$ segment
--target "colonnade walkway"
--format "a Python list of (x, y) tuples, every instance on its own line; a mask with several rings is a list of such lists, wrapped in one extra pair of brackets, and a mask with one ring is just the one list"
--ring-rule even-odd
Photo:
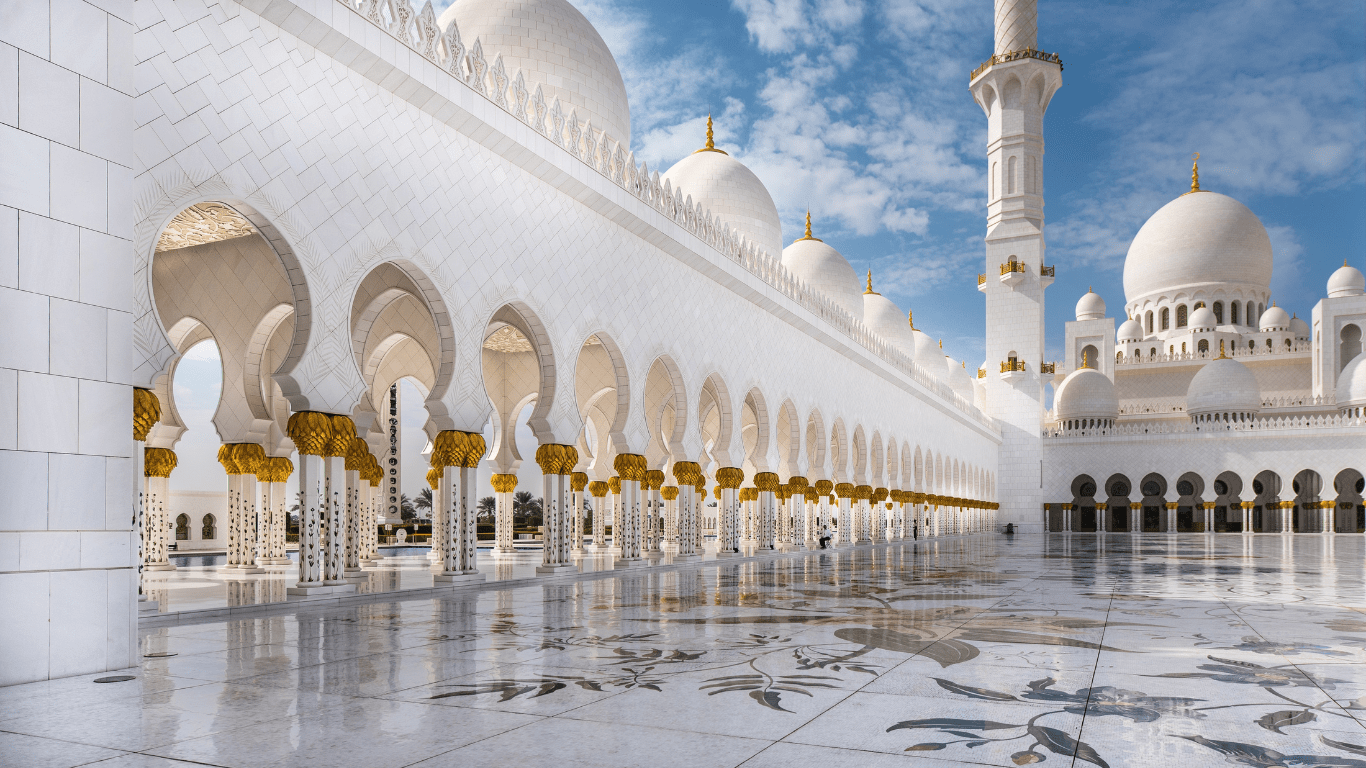
[(0, 764), (177, 768), (192, 764), (238, 768), (301, 765), (371, 768), (515, 765), (519, 768), (646, 765), (662, 768), (837, 766), (928, 768), (963, 765), (1128, 766), (1305, 765), (1366, 766), (1366, 545), (1360, 537), (976, 535), (721, 561), (446, 592), (442, 597), (309, 607), (254, 617), (142, 628), (143, 663), (123, 681), (100, 684), (90, 675), (0, 689)]

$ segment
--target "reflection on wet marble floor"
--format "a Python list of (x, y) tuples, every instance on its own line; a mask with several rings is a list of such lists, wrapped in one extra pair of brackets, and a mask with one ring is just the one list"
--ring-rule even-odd
[(234, 767), (660, 766), (1013, 766), (1366, 766), (1366, 543), (1361, 536), (1077, 535), (1008, 538), (990, 535), (727, 564), (711, 561), (683, 569), (363, 605), (143, 630), (144, 663), (127, 683), (95, 684), (91, 676), (0, 689), (0, 765), (59, 767), (95, 764), (108, 768), (205, 765)]

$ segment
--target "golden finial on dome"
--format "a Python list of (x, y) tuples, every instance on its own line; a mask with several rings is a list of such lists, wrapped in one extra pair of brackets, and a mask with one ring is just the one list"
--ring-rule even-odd
[(1225, 345), (1225, 340), (1220, 339), (1220, 354), (1218, 359), (1228, 359), (1226, 354)]
[(871, 269), (869, 269), (867, 273), (867, 281), (866, 288), (864, 292), (865, 295), (880, 295), (879, 293), (873, 290), (872, 286), (871, 273)]
[(1089, 352), (1085, 351), (1083, 353), (1082, 368), (1089, 368)]
[(1192, 178), (1191, 187), (1187, 194), (1194, 193), (1202, 191), (1199, 185), (1198, 163), (1199, 153), (1195, 152), (1193, 155)]
[(911, 330), (913, 331), (917, 330), (914, 325), (913, 320), (913, 311), (908, 310), (908, 324)]
[(805, 232), (804, 236), (797, 239), (797, 242), (810, 240), (808, 241), (822, 242), (819, 238), (815, 238), (812, 233), (811, 215), (809, 209), (806, 211), (805, 226)]
[(710, 112), (707, 118), (706, 142), (704, 147), (695, 151), (694, 154), (705, 151), (717, 152), (724, 155), (729, 154), (719, 149), (714, 146), (713, 124)]
[(943, 346), (942, 337), (938, 343), (939, 348), (942, 352)]

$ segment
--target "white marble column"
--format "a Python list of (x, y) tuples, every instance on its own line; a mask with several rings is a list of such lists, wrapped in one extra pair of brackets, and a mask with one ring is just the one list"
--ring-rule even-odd
[(776, 497), (780, 484), (778, 474), (770, 472), (758, 472), (754, 478), (756, 489), (756, 509), (754, 531), (755, 547), (760, 550), (771, 550), (775, 549)]
[(148, 571), (175, 570), (168, 557), (168, 546), (171, 529), (168, 510), (169, 498), (169, 477), (177, 462), (177, 457), (171, 449), (157, 448), (147, 448), (143, 450), (144, 460), (145, 491), (144, 500), (144, 526), (147, 544), (143, 554), (143, 568)]
[(434, 576), (434, 582), (441, 584), (463, 584), (479, 582), (484, 580), (477, 567), (477, 532), (476, 525), (477, 507), (476, 468), (487, 450), (482, 434), (448, 430), (439, 433), (433, 447), (433, 461), (442, 465), (441, 491), (440, 496), (445, 511), (443, 533), (442, 571)]
[(429, 538), (430, 550), (428, 554), (429, 563), (436, 572), (440, 572), (444, 566), (444, 552), (446, 539), (445, 530), (445, 521), (450, 502), (442, 496), (449, 489), (443, 482), (445, 467), (439, 465), (434, 452), (431, 459), (432, 465), (425, 476), (432, 491), (432, 503), (430, 511), (431, 533)]
[(643, 549), (645, 553), (656, 555), (661, 553), (661, 536), (660, 525), (663, 509), (661, 491), (665, 478), (663, 470), (648, 470), (642, 482), (642, 531)]
[(300, 506), (298, 567), (299, 579), (295, 586), (286, 590), (290, 594), (315, 594), (331, 590), (323, 584), (322, 522), (327, 504), (325, 489), (325, 460), (323, 456), (332, 437), (331, 419), (325, 414), (314, 412), (297, 412), (292, 415), (288, 424), (288, 434), (300, 453), (300, 465), (297, 471)]
[(614, 541), (619, 551), (616, 561), (616, 567), (633, 567), (643, 563), (641, 550), (642, 534), (641, 484), (647, 471), (647, 465), (644, 457), (636, 454), (622, 453), (614, 458), (614, 467), (620, 478), (620, 518), (614, 522)]
[(661, 552), (672, 554), (676, 557), (681, 552), (680, 541), (680, 517), (678, 500), (680, 492), (678, 486), (665, 485), (659, 491), (663, 506), (663, 535), (660, 547)]
[(582, 554), (584, 550), (584, 506), (585, 490), (589, 482), (588, 474), (581, 472), (574, 472), (571, 476), (571, 492), (570, 529), (568, 533), (570, 550), (572, 554)]
[(611, 486), (605, 481), (591, 481), (588, 485), (588, 491), (593, 499), (592, 524), (593, 552), (606, 552), (606, 547), (605, 527), (610, 505), (609, 495)]
[(517, 474), (493, 474), (491, 480), (495, 493), (495, 531), (494, 546), (492, 552), (494, 556), (503, 556), (515, 553), (514, 494), (518, 479)]
[(717, 557), (731, 557), (738, 554), (739, 540), (739, 532), (738, 528), (740, 514), (738, 492), (744, 477), (744, 471), (735, 467), (724, 467), (717, 470), (716, 481), (721, 490), (717, 510)]
[(535, 571), (542, 574), (557, 574), (577, 571), (577, 567), (572, 563), (570, 555), (569, 528), (572, 524), (571, 506), (573, 496), (571, 484), (571, 474), (578, 461), (578, 451), (573, 445), (543, 444), (537, 449), (536, 460), (543, 474), (543, 562)]

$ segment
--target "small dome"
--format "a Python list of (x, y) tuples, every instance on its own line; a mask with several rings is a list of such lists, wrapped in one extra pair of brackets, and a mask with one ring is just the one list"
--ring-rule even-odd
[(948, 372), (942, 349), (935, 341), (922, 331), (912, 328), (915, 348), (915, 360), (930, 374), (940, 380), (947, 380)]
[(1202, 367), (1192, 379), (1188, 387), (1186, 409), (1189, 414), (1231, 413), (1244, 414), (1256, 413), (1261, 407), (1260, 389), (1254, 374), (1240, 362), (1231, 358), (1224, 357), (1213, 360)]
[(1118, 417), (1119, 406), (1114, 386), (1108, 377), (1097, 369), (1089, 368), (1080, 368), (1067, 376), (1057, 388), (1055, 395), (1055, 413), (1058, 419), (1064, 421), (1079, 419), (1104, 419), (1113, 420)]
[(1273, 305), (1264, 312), (1261, 317), (1259, 323), (1259, 327), (1262, 332), (1285, 331), (1289, 330), (1291, 318), (1289, 314), (1283, 309)]
[[(780, 217), (771, 196), (763, 183), (747, 166), (714, 147), (704, 147), (685, 157), (661, 175), (661, 184), (667, 180), (677, 189), (720, 219), (773, 258), (780, 258), (784, 251)], [(708, 117), (708, 144), (712, 144), (710, 122)], [(859, 285), (856, 277), (853, 284)]]
[(1309, 326), (1304, 320), (1300, 319), (1296, 316), (1292, 316), (1289, 327), (1292, 334), (1298, 340), (1308, 340), (1312, 334)]
[(1349, 407), (1366, 406), (1366, 352), (1359, 354), (1344, 367), (1338, 378), (1336, 386), (1336, 404), (1340, 407)]
[(877, 293), (866, 293), (862, 295), (863, 305), (863, 321), (869, 329), (915, 360), (915, 340), (905, 315), (894, 302)]
[(864, 319), (864, 300), (863, 287), (849, 262), (834, 248), (813, 237), (807, 236), (799, 239), (781, 251), (782, 262), (792, 274), (860, 319)]
[(1120, 327), (1117, 332), (1117, 341), (1120, 343), (1141, 341), (1144, 337), (1144, 333), (1142, 325), (1139, 321), (1131, 318), (1125, 321)]
[(1327, 294), (1329, 298), (1336, 298), (1363, 295), (1366, 291), (1366, 278), (1361, 271), (1349, 266), (1344, 262), (1343, 266), (1334, 272), (1327, 283)]
[(945, 364), (948, 370), (948, 382), (954, 391), (970, 404), (975, 402), (974, 373), (969, 375), (964, 363), (945, 356)]
[(539, 85), (549, 106), (557, 97), (566, 116), (575, 110), (580, 121), (588, 122), (627, 149), (631, 147), (631, 121), (625, 84), (610, 50), (591, 23), (568, 0), (458, 0), (439, 16), (438, 25), (444, 29), (454, 18), (466, 47), (479, 38), (490, 67), (500, 54), (510, 80), (521, 70), (532, 95)]
[(1214, 313), (1208, 306), (1203, 307), (1199, 307), (1190, 315), (1189, 324), (1192, 330), (1213, 329), (1216, 327), (1217, 323)]
[(1147, 296), (1211, 285), (1243, 285), (1262, 292), (1269, 288), (1272, 269), (1272, 249), (1267, 232), (1255, 214), (1240, 202), (1222, 194), (1201, 191), (1182, 195), (1161, 208), (1139, 230), (1127, 253), (1123, 275), (1126, 300), (1133, 303)]
[(1088, 290), (1088, 293), (1083, 295), (1076, 305), (1076, 319), (1080, 321), (1087, 320), (1104, 319), (1106, 312), (1106, 304), (1100, 295)]

